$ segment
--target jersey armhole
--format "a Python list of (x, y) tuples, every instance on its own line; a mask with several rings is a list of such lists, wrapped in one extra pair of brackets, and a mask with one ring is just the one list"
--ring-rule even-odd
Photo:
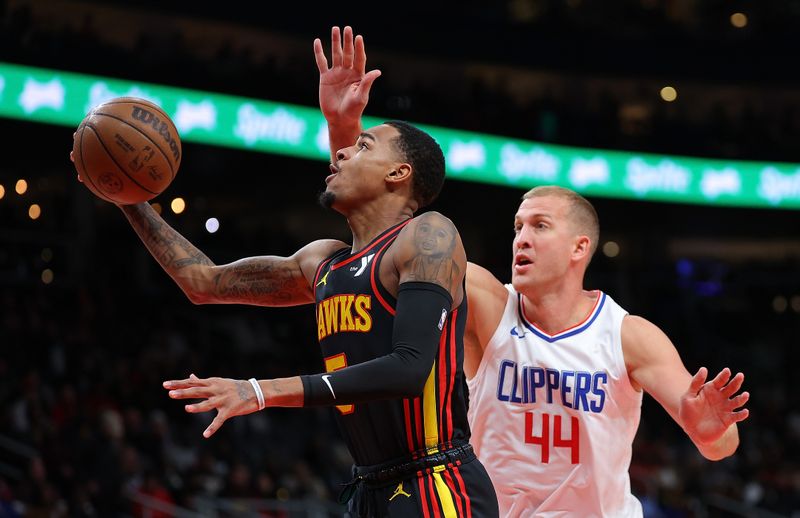
[(508, 321), (508, 316), (512, 315), (513, 321), (517, 321), (517, 295), (510, 283), (505, 285), (507, 292), (507, 298), (503, 313), (496, 329), (488, 342), (483, 349), (481, 360), (474, 376), (467, 379), (468, 386), (471, 386), (484, 373), (489, 357), (511, 331), (505, 325)]

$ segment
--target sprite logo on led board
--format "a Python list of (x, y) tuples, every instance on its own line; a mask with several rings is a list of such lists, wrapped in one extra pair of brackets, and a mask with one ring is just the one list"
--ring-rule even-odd
[[(645, 200), (736, 206), (800, 209), (800, 164), (706, 159), (559, 146), (439, 127), (421, 126), (439, 142), (445, 154), (448, 176), (455, 179), (501, 185), (524, 189), (543, 184), (559, 184), (587, 195)], [(330, 160), (327, 125), (317, 108), (89, 75), (0, 63), (0, 116), (76, 127), (92, 107), (112, 98), (126, 96), (145, 98), (161, 106), (176, 124), (182, 140), (269, 153), (283, 154), (317, 160)], [(365, 126), (379, 124), (382, 120), (367, 116)]]

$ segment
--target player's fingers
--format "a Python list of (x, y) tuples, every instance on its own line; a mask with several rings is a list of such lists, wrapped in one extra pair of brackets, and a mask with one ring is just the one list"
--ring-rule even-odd
[(367, 96), (373, 83), (381, 74), (380, 70), (373, 70), (366, 74), (361, 80), (357, 90), (359, 95)]
[(729, 381), (731, 372), (730, 369), (726, 367), (710, 382), (714, 388), (718, 390), (725, 386), (725, 384)]
[(220, 411), (217, 415), (212, 422), (203, 433), (203, 437), (207, 438), (211, 437), (214, 433), (220, 429), (223, 424), (227, 419), (227, 415)]
[(170, 380), (163, 382), (163, 387), (166, 389), (182, 389), (187, 388), (207, 385), (206, 381), (196, 377), (179, 380)]
[(743, 383), (744, 379), (743, 373), (737, 373), (721, 390), (722, 396), (729, 397), (736, 393), (741, 387)]
[(209, 411), (217, 407), (218, 403), (218, 398), (211, 398), (197, 403), (185, 405), (185, 410), (190, 413), (199, 413)]
[(740, 422), (746, 419), (749, 415), (749, 410), (747, 409), (742, 409), (744, 410), (737, 411), (732, 413), (730, 421), (731, 421), (731, 425), (733, 423)]
[(189, 387), (189, 388), (169, 390), (169, 397), (176, 399), (188, 399), (207, 398), (214, 395), (213, 392), (206, 387)]
[(731, 406), (732, 409), (739, 408), (745, 405), (749, 399), (749, 392), (744, 392), (735, 397), (730, 400)]
[(353, 67), (362, 77), (365, 73), (366, 63), (366, 57), (364, 41), (362, 35), (355, 36), (354, 49), (354, 56)]
[(353, 53), (354, 55), (353, 31), (350, 26), (345, 26), (344, 30), (343, 39), (343, 63), (342, 63), (345, 68), (350, 68), (353, 66), (354, 58)]
[(318, 38), (314, 40), (314, 50), (315, 60), (320, 74), (325, 73), (328, 69), (328, 64), (327, 59), (324, 53), (321, 40)]
[(332, 56), (331, 63), (333, 67), (340, 66), (342, 65), (343, 57), (343, 52), (341, 43), (341, 39), (340, 28), (336, 26), (332, 28), (331, 39), (331, 54)]
[(707, 375), (707, 370), (705, 367), (701, 367), (698, 371), (693, 377), (691, 381), (689, 389), (688, 389), (691, 394), (697, 394), (705, 382)]

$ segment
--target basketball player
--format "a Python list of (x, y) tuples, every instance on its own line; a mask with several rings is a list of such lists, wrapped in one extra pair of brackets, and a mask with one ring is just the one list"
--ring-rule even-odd
[[(354, 478), (342, 495), (354, 517), (497, 517), (497, 499), (489, 477), (469, 444), (463, 358), (463, 336), (468, 306), (464, 289), (466, 259), (459, 233), (451, 221), (438, 212), (415, 213), (435, 199), (444, 181), (444, 158), (439, 145), (426, 133), (404, 122), (390, 121), (362, 132), (335, 152), (320, 202), (346, 217), (354, 237), (351, 245), (335, 240), (313, 241), (289, 257), (266, 256), (246, 258), (227, 265), (217, 265), (172, 228), (147, 203), (121, 206), (123, 213), (155, 259), (194, 303), (242, 304), (276, 306), (315, 304), (318, 337), (328, 373), (279, 379), (249, 380), (195, 377), (163, 382), (172, 399), (202, 399), (185, 406), (188, 413), (218, 411), (203, 435), (210, 438), (229, 417), (253, 413), (265, 407), (333, 406), (346, 442), (355, 461)], [(334, 68), (341, 66), (341, 48), (332, 55)]]
[[(684, 430), (704, 457), (714, 461), (734, 454), (738, 444), (737, 423), (748, 417), (748, 410), (740, 409), (749, 399), (747, 391), (738, 395), (744, 376), (724, 369), (710, 382), (704, 367), (691, 377), (668, 337), (655, 325), (641, 317), (630, 315), (603, 292), (583, 290), (584, 274), (599, 240), (599, 221), (592, 204), (572, 190), (544, 185), (526, 193), (514, 219), (512, 283), (504, 285), (480, 265), (467, 264), (467, 293), (470, 309), (465, 337), (465, 369), (470, 393), (469, 421), (473, 432), (471, 441), (495, 485), (502, 517), (586, 516), (642, 517), (641, 505), (631, 492), (628, 472), (633, 440), (638, 427), (643, 390), (651, 394)], [(362, 69), (350, 69), (349, 84), (320, 75), (320, 106), (339, 142), (360, 127), (360, 115), (366, 105), (371, 82)], [(353, 31), (345, 27), (344, 49), (359, 47), (348, 43)], [(317, 39), (314, 46), (318, 62), (322, 46)]]

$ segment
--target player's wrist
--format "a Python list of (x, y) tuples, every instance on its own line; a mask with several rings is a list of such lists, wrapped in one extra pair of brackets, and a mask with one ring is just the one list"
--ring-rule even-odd
[(329, 130), (338, 132), (350, 130), (360, 132), (361, 126), (361, 122), (360, 117), (351, 117), (338, 115), (334, 117), (325, 117), (328, 124)]
[(252, 387), (255, 393), (257, 406), (257, 411), (263, 410), (266, 406), (266, 402), (265, 397), (258, 381), (254, 378), (250, 378), (248, 381)]

